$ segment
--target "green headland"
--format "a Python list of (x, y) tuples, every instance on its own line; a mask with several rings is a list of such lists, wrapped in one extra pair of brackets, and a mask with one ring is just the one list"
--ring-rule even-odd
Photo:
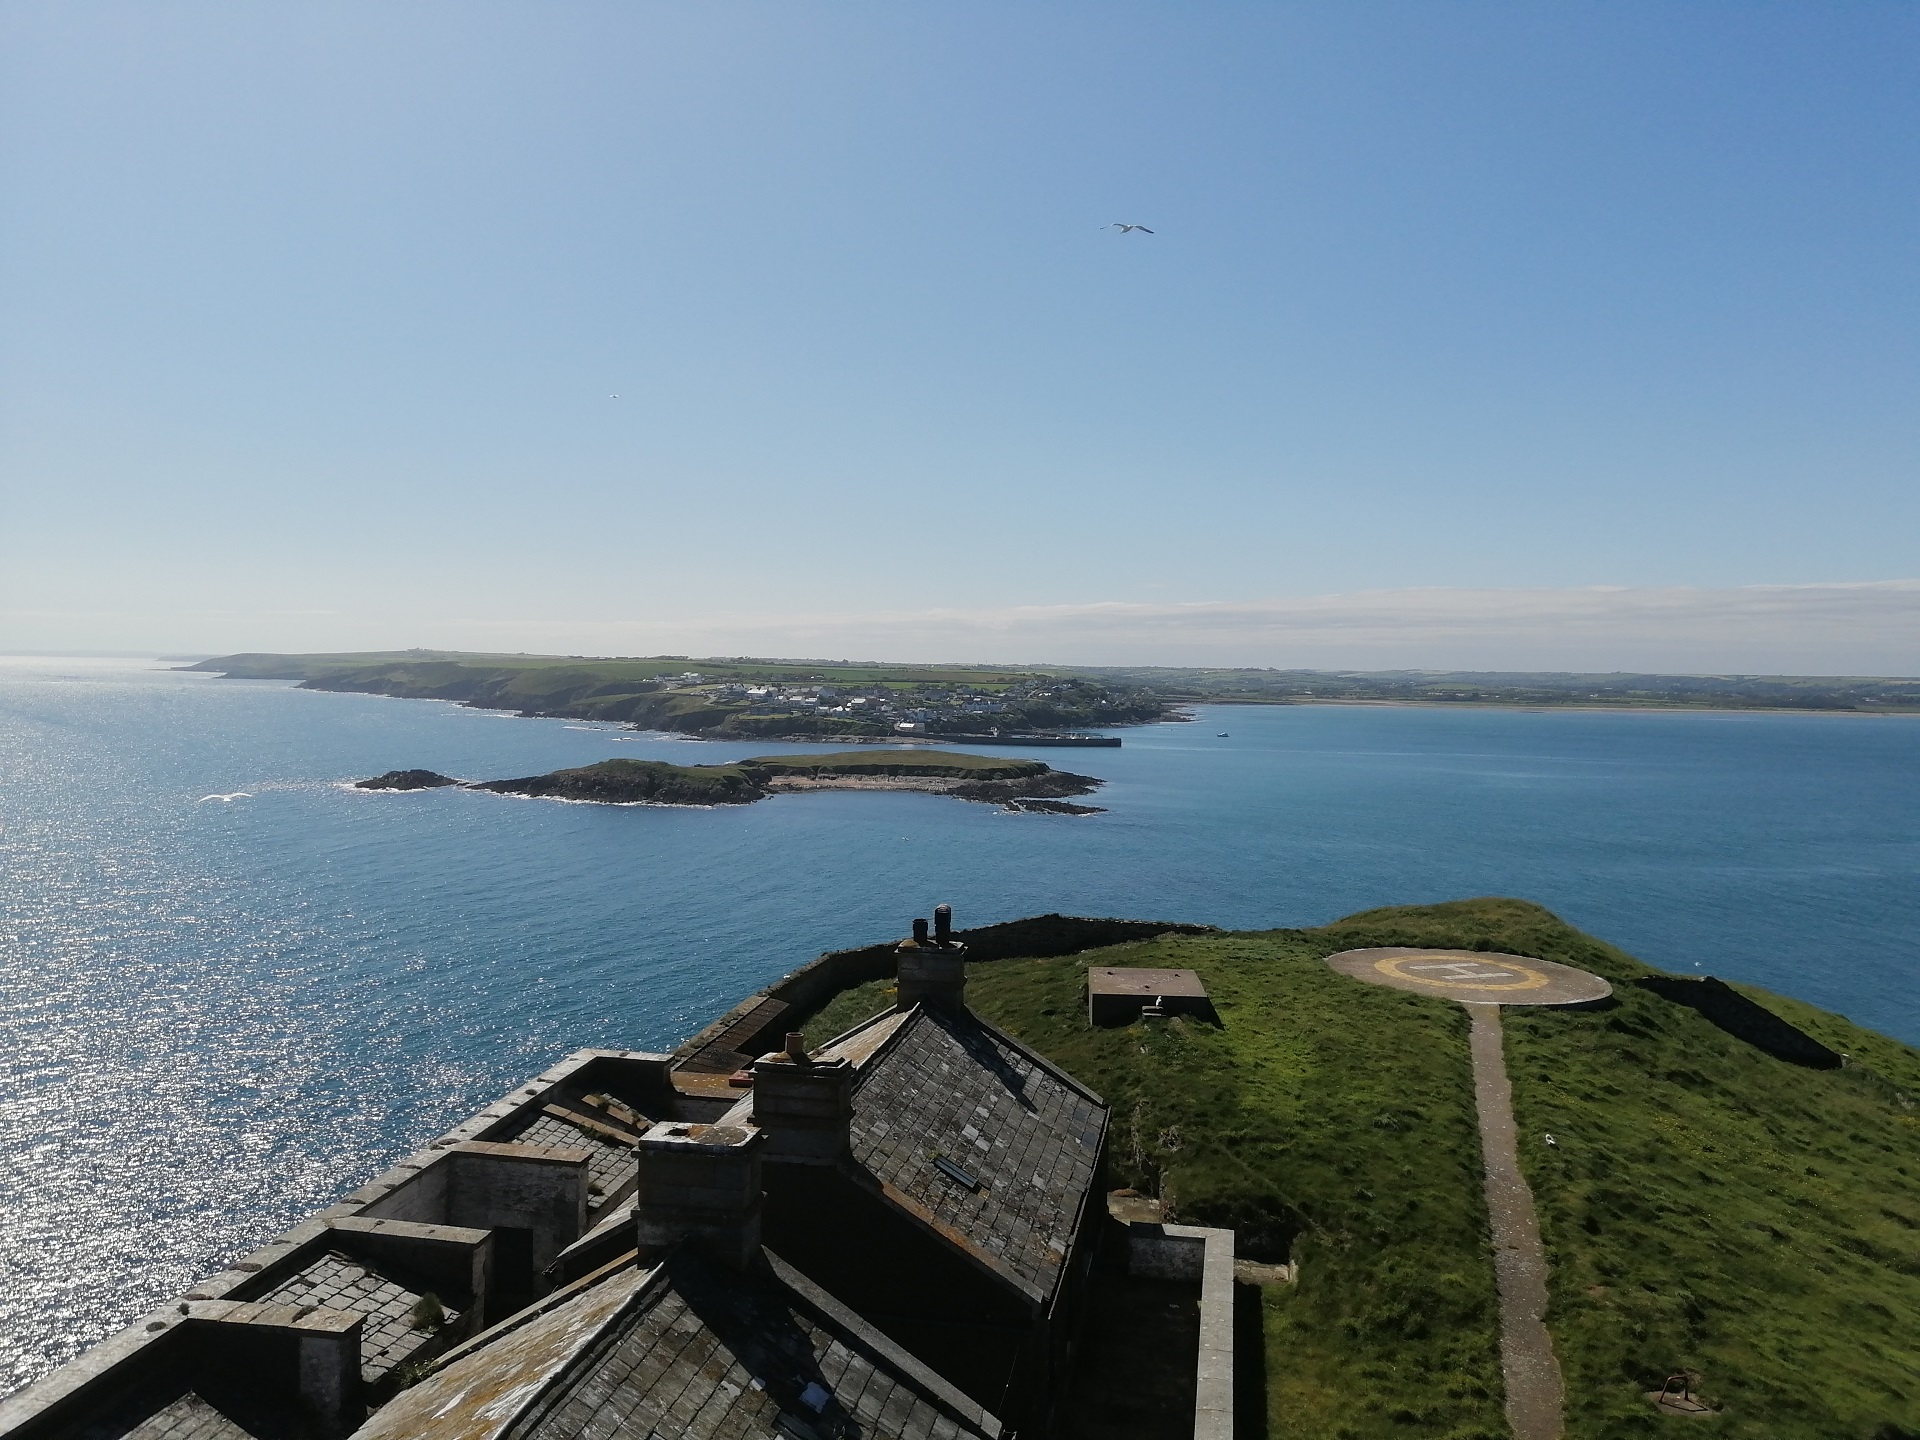
[(527, 714), (604, 721), (712, 738), (884, 740), (906, 728), (926, 735), (1045, 733), (1142, 724), (1183, 717), (1180, 706), (1201, 703), (1266, 704), (1348, 703), (1542, 707), (1795, 710), (1883, 714), (1920, 712), (1920, 679), (1860, 676), (1692, 675), (1138, 667), (1009, 667), (690, 657), (594, 658), (412, 650), (329, 654), (237, 654), (183, 667), (235, 677), (289, 680), (311, 689), (436, 699)]
[(229, 656), (186, 667), (235, 677), (294, 680), (307, 689), (434, 699), (531, 715), (609, 722), (712, 739), (871, 740), (923, 736), (1065, 732), (1170, 719), (1177, 713), (1171, 699), (1136, 688), (1111, 685), (1089, 675), (971, 666), (926, 666), (660, 657), (640, 659), (482, 655), (423, 651), (378, 654)]
[[(1241, 1357), (1239, 1434), (1318, 1440), (1504, 1437), (1495, 1296), (1463, 1007), (1452, 1002), (1362, 985), (1326, 968), (1326, 954), (1380, 944), (1485, 949), (1560, 961), (1608, 978), (1616, 994), (1598, 1010), (1507, 1010), (1505, 1032), (1524, 1166), (1536, 1198), (1551, 1267), (1550, 1327), (1566, 1378), (1571, 1440), (1663, 1435), (1696, 1424), (1724, 1440), (1902, 1440), (1920, 1427), (1920, 1052), (1809, 1006), (1744, 986), (1742, 992), (1849, 1059), (1843, 1068), (1817, 1071), (1779, 1060), (1635, 981), (1660, 973), (1525, 901), (1492, 899), (1366, 912), (1321, 928), (1173, 937), (1057, 958), (970, 965), (969, 1004), (1101, 1091), (1113, 1106), (1115, 1184), (1161, 1197), (1175, 1219), (1235, 1226), (1243, 1255), (1298, 1264), (1296, 1283), (1238, 1286)], [(1223, 1019), (1220, 1027), (1183, 1019), (1087, 1028), (1085, 970), (1114, 965), (1197, 969)], [(889, 1003), (885, 981), (845, 990), (804, 1024), (814, 1046)], [(1644, 1393), (1688, 1368), (1720, 1412), (1699, 1422), (1656, 1414)]]

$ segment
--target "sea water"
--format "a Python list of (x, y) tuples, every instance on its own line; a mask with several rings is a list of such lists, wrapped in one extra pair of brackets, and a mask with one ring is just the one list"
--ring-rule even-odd
[(697, 764), (798, 747), (707, 743), (452, 707), (189, 675), (135, 662), (0, 660), (0, 1392), (33, 1377), (323, 1205), (569, 1049), (668, 1047), (760, 985), (827, 949), (886, 939), (946, 901), (963, 927), (1048, 911), (1262, 927), (1316, 924), (1365, 907), (1492, 894), (1524, 896), (1659, 966), (1757, 982), (1920, 1042), (1920, 717), (1333, 706), (1200, 708), (1193, 722), (1124, 730), (1124, 749), (1047, 750), (1046, 761), (1107, 779), (1096, 817), (1029, 816), (922, 794), (822, 792), (727, 808), (599, 807), (457, 791), (373, 794), (348, 782), (397, 767), (499, 779), (626, 755)]

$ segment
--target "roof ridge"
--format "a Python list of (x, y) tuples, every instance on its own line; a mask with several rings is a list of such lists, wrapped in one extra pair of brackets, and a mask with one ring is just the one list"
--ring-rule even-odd
[(665, 1262), (659, 1262), (636, 1285), (634, 1290), (601, 1325), (590, 1341), (545, 1376), (498, 1433), (499, 1440), (512, 1440), (526, 1435), (553, 1410), (556, 1402), (563, 1398), (572, 1379), (602, 1361), (610, 1349), (619, 1344), (642, 1315), (658, 1303), (672, 1287)]
[[(856, 1094), (878, 1070), (880, 1061), (900, 1047), (904, 1039), (928, 1013), (924, 1002), (914, 1002), (894, 1029), (858, 1067), (859, 1077), (856, 1081)], [(876, 1016), (847, 1034), (851, 1035), (900, 1013), (896, 1010)]]
[[(430, 1374), (438, 1374), (501, 1339), (539, 1320), (629, 1268), (641, 1268), (637, 1251), (631, 1250), (505, 1317), (432, 1360)], [(650, 1266), (652, 1273), (637, 1284), (636, 1294), (645, 1293), (657, 1285), (663, 1274), (663, 1268), (656, 1262)]]
[(928, 1235), (959, 1250), (963, 1257), (998, 1283), (1010, 1287), (1029, 1305), (1043, 1306), (1047, 1303), (1048, 1293), (1016, 1270), (1001, 1257), (978, 1245), (961, 1228), (946, 1223), (904, 1191), (870, 1170), (856, 1158), (848, 1155), (836, 1167), (853, 1182), (895, 1210)]
[(851, 1028), (813, 1048), (815, 1053), (823, 1053), (850, 1040), (865, 1031), (891, 1018), (899, 1013), (896, 1007), (882, 1010), (856, 1024)]
[(776, 1280), (825, 1321), (846, 1332), (888, 1366), (900, 1372), (929, 1395), (938, 1406), (968, 1424), (984, 1431), (991, 1440), (1002, 1433), (999, 1419), (860, 1316), (768, 1247), (761, 1250)]
[(967, 1009), (963, 1013), (976, 1024), (1010, 1046), (1043, 1070), (1082, 1096), (1104, 1109), (1111, 1109), (1103, 1097), (1072, 1075), (1020, 1040), (971, 1009)]

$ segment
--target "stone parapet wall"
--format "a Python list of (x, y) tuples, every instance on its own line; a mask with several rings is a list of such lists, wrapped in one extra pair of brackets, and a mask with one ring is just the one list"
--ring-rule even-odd
[(583, 1049), (573, 1053), (330, 1207), (195, 1286), (182, 1297), (39, 1380), (0, 1405), (0, 1440), (54, 1439), (74, 1434), (75, 1417), (166, 1377), (201, 1369), (212, 1376), (251, 1365), (250, 1382), (312, 1414), (331, 1405), (342, 1415), (360, 1402), (357, 1372), (332, 1401), (315, 1391), (314, 1356), (351, 1355), (356, 1373), (363, 1316), (313, 1308), (295, 1324), (283, 1319), (300, 1311), (260, 1300), (332, 1250), (378, 1268), (383, 1262), (401, 1266), (444, 1292), (463, 1311), (460, 1325), (437, 1338), (452, 1342), (488, 1321), (489, 1293), (501, 1286), (493, 1229), (508, 1225), (528, 1232), (533, 1285), (545, 1289), (542, 1271), (585, 1227), (587, 1152), (493, 1143), (491, 1137), (514, 1131), (525, 1115), (574, 1090), (599, 1090), (630, 1097), (650, 1111), (683, 1113), (704, 1108), (675, 1094), (667, 1074), (669, 1056), (640, 1052)]
[(1841, 1055), (1715, 977), (1692, 978), (1669, 976), (1648, 976), (1634, 982), (1666, 999), (1690, 1007), (1723, 1031), (1784, 1061), (1814, 1069), (1837, 1069), (1845, 1063)]
[(318, 1440), (340, 1440), (365, 1416), (358, 1369), (363, 1315), (329, 1309), (215, 1300), (177, 1303), (153, 1312), (139, 1324), (100, 1344), (0, 1404), (0, 1436), (8, 1440), (70, 1440), (140, 1385), (154, 1382), (238, 1394), (271, 1408)]
[[(895, 975), (898, 940), (824, 954), (752, 995), (678, 1047), (672, 1057), (674, 1066), (729, 1070), (775, 1048), (796, 1018), (816, 1012), (837, 994), (856, 985)], [(1053, 957), (1153, 938), (1160, 935), (1211, 933), (1215, 926), (1046, 914), (952, 933), (952, 938), (965, 944), (969, 964), (1013, 958)], [(718, 1049), (727, 1052), (723, 1058), (712, 1058)]]
[(1129, 1273), (1138, 1277), (1190, 1283), (1199, 1288), (1199, 1338), (1196, 1363), (1194, 1440), (1232, 1440), (1234, 1421), (1234, 1231), (1225, 1229), (1136, 1222), (1127, 1225)]

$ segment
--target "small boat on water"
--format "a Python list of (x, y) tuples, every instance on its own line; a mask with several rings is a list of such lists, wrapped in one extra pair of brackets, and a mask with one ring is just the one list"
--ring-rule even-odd
[(1230, 738), (1228, 732), (1219, 732), (1216, 738)]

